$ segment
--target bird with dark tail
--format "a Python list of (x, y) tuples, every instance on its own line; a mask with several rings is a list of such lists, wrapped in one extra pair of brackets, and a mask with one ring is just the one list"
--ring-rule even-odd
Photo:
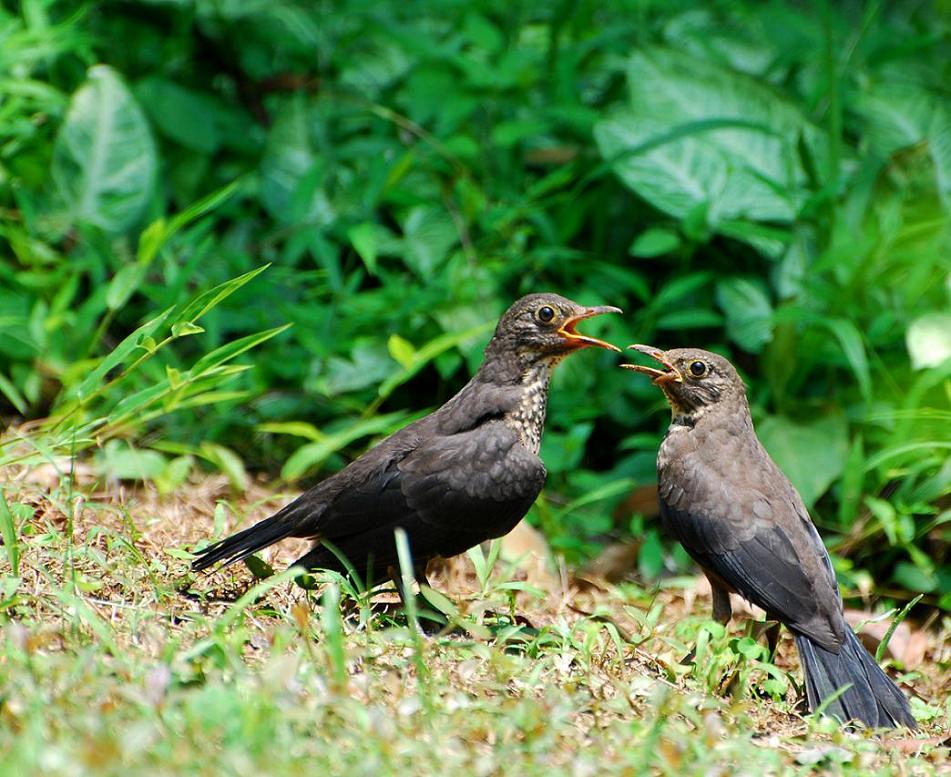
[(664, 393), (672, 409), (672, 421), (658, 454), (657, 469), (661, 518), (665, 530), (678, 540), (704, 571), (712, 586), (714, 618), (724, 624), (732, 617), (729, 593), (734, 592), (766, 611), (768, 619), (781, 622), (793, 633), (802, 663), (809, 706), (813, 711), (826, 702), (825, 712), (845, 722), (858, 721), (870, 727), (917, 727), (906, 699), (852, 632), (844, 616), (842, 601), (830, 558), (798, 492), (769, 456), (754, 432), (744, 384), (733, 366), (725, 358), (699, 349), (660, 350), (651, 346), (633, 345), (635, 349), (657, 360), (663, 369), (631, 364), (622, 366), (647, 374)]
[(294, 563), (309, 569), (325, 569), (347, 574), (347, 563), (367, 586), (399, 576), (394, 530), (402, 527), (408, 538), (417, 578), (424, 582), (426, 563), (436, 556), (449, 557), (511, 531), (529, 509), (542, 489), (547, 474), (539, 453), (552, 370), (565, 356), (592, 345), (617, 351), (617, 347), (577, 332), (579, 322), (599, 314), (622, 311), (613, 307), (583, 307), (557, 294), (531, 294), (516, 301), (502, 316), (487, 347), (479, 371), (455, 396), (429, 415), (397, 431), (331, 477), (325, 479), (269, 518), (197, 551), (193, 569), (202, 570), (220, 561), (228, 565), (288, 537), (313, 539), (313, 547)]

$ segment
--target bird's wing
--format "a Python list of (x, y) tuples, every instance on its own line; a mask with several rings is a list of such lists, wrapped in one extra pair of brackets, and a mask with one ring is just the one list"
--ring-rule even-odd
[(420, 440), (412, 449), (343, 489), (326, 505), (315, 527), (315, 534), (336, 544), (356, 547), (362, 554), (361, 538), (370, 541), (371, 536), (391, 545), (393, 528), (402, 527), (411, 535), (414, 554), (420, 557), (436, 555), (454, 555), (486, 539), (501, 536), (517, 523), (535, 500), (545, 480), (545, 469), (540, 459), (521, 445), (515, 432), (501, 422), (494, 421), (459, 434), (430, 436)]
[(457, 534), (478, 536), (478, 541), (499, 536), (510, 530), (531, 506), (544, 485), (546, 470), (540, 458), (525, 447), (515, 431), (502, 421), (493, 421), (463, 433), (439, 437), (420, 447), (400, 462), (401, 486), (409, 507), (419, 514), (424, 523)]
[(841, 602), (829, 557), (796, 490), (768, 458), (745, 464), (743, 455), (729, 460), (711, 460), (699, 455), (689, 455), (669, 463), (660, 471), (660, 500), (663, 523), (703, 568), (713, 572), (735, 591), (793, 629), (808, 636), (827, 649), (836, 651), (842, 640)]

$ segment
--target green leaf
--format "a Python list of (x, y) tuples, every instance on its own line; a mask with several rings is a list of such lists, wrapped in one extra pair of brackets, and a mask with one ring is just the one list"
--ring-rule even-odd
[(69, 223), (92, 224), (112, 234), (128, 230), (141, 216), (155, 185), (157, 162), (154, 144), (141, 109), (116, 72), (106, 65), (98, 65), (90, 69), (87, 80), (74, 94), (55, 142), (50, 175), (59, 197), (65, 206)]
[(272, 216), (282, 223), (306, 223), (316, 225), (327, 225), (334, 221), (336, 213), (322, 186), (324, 166), (311, 137), (308, 103), (302, 97), (282, 104), (269, 133), (260, 169), (262, 202)]
[(256, 580), (265, 580), (271, 577), (275, 574), (274, 568), (255, 555), (250, 555), (241, 560)]
[(654, 324), (658, 330), (679, 330), (695, 328), (713, 328), (723, 326), (723, 317), (715, 311), (702, 308), (686, 308), (661, 315)]
[(138, 264), (131, 263), (121, 267), (109, 284), (106, 295), (106, 304), (108, 309), (114, 311), (121, 308), (140, 285), (145, 275), (145, 268)]
[(777, 228), (753, 222), (739, 220), (721, 219), (716, 226), (719, 233), (725, 236), (746, 242), (753, 246), (763, 255), (774, 260), (780, 259), (783, 255), (792, 238), (789, 230)]
[(420, 593), (425, 600), (437, 611), (449, 617), (458, 617), (459, 613), (458, 609), (446, 596), (427, 585), (420, 585)]
[(907, 562), (899, 562), (896, 566), (893, 575), (893, 580), (908, 591), (917, 591), (927, 593), (934, 591), (938, 588), (938, 581), (936, 575)]
[(394, 333), (390, 337), (387, 342), (388, 351), (395, 361), (397, 361), (404, 369), (408, 369), (412, 367), (416, 358), (416, 351), (412, 344), (404, 338)]
[(20, 550), (18, 532), (13, 514), (8, 505), (4, 491), (0, 488), (0, 536), (7, 559), (11, 567), (12, 575), (15, 577), (19, 575)]
[(852, 322), (845, 319), (824, 319), (820, 322), (833, 333), (838, 341), (840, 346), (859, 385), (860, 391), (864, 399), (868, 400), (871, 395), (871, 376), (862, 336)]
[(900, 539), (899, 535), (898, 516), (897, 512), (892, 504), (885, 500), (870, 495), (865, 497), (865, 503), (872, 515), (874, 516), (885, 535), (890, 545), (894, 546), (898, 544)]
[(281, 477), (292, 482), (309, 470), (318, 466), (328, 457), (358, 439), (368, 436), (390, 431), (405, 417), (404, 413), (398, 412), (359, 420), (340, 431), (326, 435), (320, 440), (303, 446), (295, 451), (289, 458), (282, 469)]
[(760, 645), (756, 640), (751, 637), (745, 637), (737, 639), (733, 647), (735, 652), (750, 660), (756, 660), (760, 658), (765, 651), (764, 646)]
[(701, 629), (706, 632), (715, 640), (722, 640), (726, 634), (726, 630), (723, 625), (715, 621), (707, 621), (702, 625)]
[(664, 550), (663, 545), (656, 530), (648, 530), (638, 551), (638, 570), (643, 579), (650, 580), (656, 580), (664, 566)]
[(916, 85), (903, 78), (900, 82), (879, 83), (857, 98), (856, 107), (866, 120), (866, 132), (871, 148), (880, 156), (890, 156), (896, 151), (924, 143), (933, 166), (936, 186), (947, 208), (951, 204), (951, 111), (945, 96)]
[(176, 368), (166, 365), (166, 375), (169, 385), (173, 389), (179, 389), (183, 384), (183, 379), (181, 371)]
[(679, 235), (674, 231), (662, 228), (650, 228), (640, 234), (634, 241), (628, 250), (630, 255), (643, 258), (651, 258), (669, 253), (677, 249), (681, 243)]
[(192, 380), (208, 373), (209, 371), (287, 330), (293, 324), (286, 324), (275, 328), (243, 337), (228, 343), (215, 349), (197, 361), (188, 372)]
[(203, 441), (198, 450), (198, 454), (215, 466), (228, 477), (232, 489), (241, 493), (245, 489), (247, 482), (247, 475), (240, 457), (227, 447), (208, 441)]
[(288, 422), (270, 422), (261, 424), (257, 426), (257, 430), (264, 433), (285, 434), (302, 437), (314, 441), (322, 440), (326, 435), (321, 432), (312, 424), (306, 422), (296, 421), (290, 421)]
[(180, 145), (203, 154), (211, 154), (219, 147), (220, 139), (215, 120), (221, 109), (218, 100), (210, 95), (189, 89), (160, 76), (151, 76), (136, 84), (135, 91), (152, 120), (162, 133)]
[(150, 481), (161, 475), (167, 464), (165, 457), (155, 451), (136, 448), (130, 442), (119, 440), (108, 440), (96, 457), (97, 470), (103, 475), (122, 480)]
[(350, 227), (347, 231), (347, 236), (354, 249), (363, 261), (368, 271), (375, 275), (377, 270), (378, 244), (377, 238), (380, 226), (372, 222), (366, 222)]
[(439, 267), (449, 250), (458, 240), (458, 233), (450, 217), (442, 207), (421, 205), (411, 209), (402, 223), (405, 249), (404, 259), (407, 265), (420, 277), (427, 277)]
[(171, 328), (172, 337), (178, 338), (201, 333), (205, 331), (204, 328), (189, 321), (175, 323)]
[(165, 218), (159, 218), (148, 225), (142, 232), (139, 238), (138, 255), (139, 263), (144, 266), (149, 265), (166, 238), (167, 224)]
[(848, 448), (847, 423), (842, 413), (831, 413), (806, 422), (797, 422), (783, 416), (769, 416), (757, 425), (758, 435), (766, 449), (799, 492), (808, 509), (842, 473)]
[(200, 294), (188, 302), (176, 309), (172, 319), (172, 323), (185, 322), (191, 323), (202, 317), (207, 312), (265, 270), (270, 267), (269, 263), (224, 282)]
[(722, 220), (788, 222), (794, 220), (800, 203), (807, 197), (806, 176), (796, 160), (795, 140), (803, 136), (822, 153), (823, 135), (792, 105), (783, 101), (771, 90), (743, 74), (669, 50), (654, 47), (639, 50), (628, 60), (629, 105), (596, 124), (594, 135), (602, 155), (625, 184), (661, 210), (683, 220), (698, 205), (709, 208), (707, 222), (715, 227)]
[(666, 283), (651, 300), (649, 307), (667, 312), (675, 303), (679, 303), (706, 286), (712, 278), (712, 274), (707, 272), (696, 272), (683, 275), (674, 275), (673, 279)]
[(585, 451), (586, 443), (593, 430), (593, 423), (587, 422), (573, 424), (567, 432), (562, 432), (553, 430), (544, 435), (542, 441), (542, 457), (550, 474), (576, 470)]
[(389, 396), (396, 388), (412, 378), (427, 364), (440, 354), (459, 345), (466, 340), (484, 333), (494, 327), (495, 323), (490, 321), (460, 332), (450, 332), (439, 336), (430, 341), (417, 350), (411, 363), (401, 371), (387, 378), (378, 388), (378, 395), (384, 398)]
[[(324, 644), (331, 670), (330, 675), (335, 689), (339, 692), (346, 689), (348, 677), (346, 653), (345, 635), (340, 608), (340, 589), (336, 584), (332, 583), (325, 587), (321, 600), (321, 625), (324, 636)], [(304, 638), (310, 640), (310, 635), (305, 633)]]
[(860, 433), (853, 440), (844, 467), (842, 481), (839, 492), (839, 503), (838, 522), (840, 527), (848, 527), (852, 525), (862, 496), (865, 471), (864, 466), (865, 454), (863, 437)]
[(29, 407), (28, 403), (17, 387), (0, 371), (0, 391), (21, 415), (25, 415)]
[(183, 455), (170, 460), (163, 471), (154, 477), (154, 481), (160, 495), (168, 495), (173, 493), (184, 484), (193, 467), (194, 459), (189, 455)]
[(170, 315), (171, 308), (142, 325), (127, 336), (89, 372), (81, 383), (69, 392), (69, 396), (81, 401), (89, 397), (95, 391), (101, 387), (106, 375), (130, 358), (141, 346), (143, 342), (151, 342), (153, 350), (156, 346), (152, 336)]
[(910, 324), (906, 333), (906, 344), (914, 369), (920, 369), (938, 366), (951, 357), (951, 313), (932, 312), (918, 317)]
[(138, 251), (138, 262), (143, 265), (148, 265), (164, 244), (179, 231), (200, 217), (214, 210), (230, 198), (242, 183), (241, 179), (237, 179), (195, 202), (178, 213), (167, 222), (163, 219), (159, 219), (148, 226), (140, 237)]
[(886, 651), (889, 643), (898, 627), (905, 619), (913, 607), (923, 598), (923, 594), (919, 594), (906, 604), (898, 614), (893, 618), (885, 635), (878, 645), (875, 654), (875, 660), (880, 663)]
[(726, 318), (726, 331), (728, 336), (743, 349), (752, 353), (759, 353), (772, 337), (772, 305), (765, 289), (761, 283), (745, 278), (733, 277), (719, 281), (716, 286), (716, 299)]

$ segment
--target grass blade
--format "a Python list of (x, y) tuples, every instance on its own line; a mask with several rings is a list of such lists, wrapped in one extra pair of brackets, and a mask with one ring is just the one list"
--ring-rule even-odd
[(890, 641), (898, 627), (905, 619), (913, 607), (923, 598), (923, 594), (919, 594), (904, 606), (892, 621), (883, 638), (876, 649), (875, 658), (877, 662), (881, 662)]
[(0, 534), (12, 571), (13, 576), (19, 576), (19, 565), (20, 557), (18, 537), (14, 517), (6, 500), (5, 494), (0, 489)]

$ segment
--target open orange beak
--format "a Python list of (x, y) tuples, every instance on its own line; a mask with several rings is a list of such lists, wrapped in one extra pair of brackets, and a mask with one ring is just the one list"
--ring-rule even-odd
[(595, 346), (619, 352), (621, 349), (609, 343), (577, 332), (576, 327), (579, 322), (594, 316), (607, 313), (622, 313), (621, 309), (611, 306), (597, 306), (584, 309), (580, 314), (567, 318), (557, 331), (572, 347), (579, 348)]
[(665, 369), (661, 370), (639, 364), (622, 364), (621, 367), (644, 373), (652, 378), (652, 382), (656, 385), (661, 385), (674, 382), (682, 382), (683, 378), (677, 369), (669, 362), (664, 351), (649, 345), (634, 344), (627, 347), (645, 354), (659, 362)]

